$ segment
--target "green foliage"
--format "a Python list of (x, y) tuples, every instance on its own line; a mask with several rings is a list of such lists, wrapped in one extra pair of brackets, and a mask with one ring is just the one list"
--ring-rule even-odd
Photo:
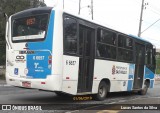
[[(9, 16), (20, 11), (31, 8), (38, 7), (42, 7), (46, 6), (46, 5), (43, 0), (0, 0), (0, 12), (4, 12), (5, 13)], [(3, 18), (2, 14), (0, 17), (0, 65), (5, 65), (5, 46), (6, 48), (5, 43), (5, 29), (6, 23), (5, 18)]]

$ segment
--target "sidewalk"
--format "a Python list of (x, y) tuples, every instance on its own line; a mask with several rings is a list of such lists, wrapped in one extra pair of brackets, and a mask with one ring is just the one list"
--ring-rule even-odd
[(160, 84), (160, 80), (155, 80), (155, 85), (158, 84)]

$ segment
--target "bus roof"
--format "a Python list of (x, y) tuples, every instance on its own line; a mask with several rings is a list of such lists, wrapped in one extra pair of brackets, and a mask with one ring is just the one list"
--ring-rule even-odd
[(36, 8), (33, 8), (24, 10), (19, 12), (12, 15), (12, 19), (13, 18), (17, 17), (16, 18), (26, 17), (28, 15), (32, 14), (33, 15), (39, 13), (46, 13), (51, 11), (52, 9), (52, 7), (40, 7)]
[(152, 43), (147, 40), (146, 40), (143, 38), (130, 34), (128, 35), (139, 40), (149, 43), (153, 45)]

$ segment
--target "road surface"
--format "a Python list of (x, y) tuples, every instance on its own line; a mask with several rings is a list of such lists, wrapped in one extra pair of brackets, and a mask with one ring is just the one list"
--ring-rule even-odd
[[(45, 105), (44, 109), (42, 110), (48, 109), (48, 110), (52, 109), (54, 111), (45, 111), (45, 113), (50, 112), (76, 112), (78, 113), (85, 112), (84, 110), (87, 110), (86, 113), (92, 112), (99, 113), (107, 113), (109, 108), (105, 108), (105, 106), (109, 104), (113, 106), (117, 104), (160, 104), (160, 81), (156, 82), (154, 89), (149, 89), (147, 94), (144, 96), (138, 95), (135, 93), (124, 92), (118, 93), (110, 93), (107, 98), (103, 101), (93, 101), (90, 95), (86, 96), (67, 96), (61, 97), (57, 96), (54, 92), (49, 92), (41, 91), (34, 89), (24, 89), (11, 86), (5, 84), (5, 82), (1, 81), (0, 81), (0, 104), (10, 104), (19, 104), (23, 105), (27, 104), (41, 105)], [(127, 113), (128, 110), (115, 110), (117, 111), (113, 113), (123, 112)], [(86, 99), (87, 100), (82, 100), (82, 99)]]

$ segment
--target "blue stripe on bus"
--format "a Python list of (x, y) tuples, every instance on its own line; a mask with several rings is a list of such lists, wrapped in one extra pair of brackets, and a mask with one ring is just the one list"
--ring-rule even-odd
[(136, 35), (129, 34), (129, 36), (130, 36), (137, 39), (150, 43), (152, 42), (150, 42), (147, 40), (146, 40), (143, 38), (135, 36)]
[(130, 64), (129, 67), (129, 73), (128, 80), (129, 78), (128, 82), (127, 91), (131, 91), (133, 87), (134, 74), (135, 66), (134, 64)]
[(35, 53), (33, 54), (27, 54), (27, 65), (26, 63), (28, 70), (28, 74), (26, 75), (30, 78), (46, 78), (48, 74), (49, 76), (51, 73), (51, 68), (48, 61), (49, 59), (49, 57), (52, 53), (53, 41), (54, 25), (54, 21), (55, 11), (52, 10), (49, 21), (48, 27), (48, 31), (46, 37), (44, 41), (30, 42), (28, 42), (28, 48), (33, 51), (35, 51)]
[[(153, 88), (154, 84), (154, 77), (155, 75), (150, 69), (145, 66), (144, 75), (144, 79), (150, 79), (150, 88)], [(152, 79), (152, 80), (151, 81), (151, 79)]]
[(154, 80), (150, 80), (150, 88), (153, 88), (154, 84)]
[(149, 78), (150, 79), (154, 79), (154, 73), (149, 69), (145, 66), (145, 73), (144, 77), (145, 79)]
[(133, 87), (134, 74), (135, 66), (134, 64), (129, 64), (129, 73), (128, 80), (129, 78), (128, 82), (127, 91), (131, 91)]
[(127, 91), (131, 91), (133, 86), (133, 80), (128, 80), (128, 84)]

